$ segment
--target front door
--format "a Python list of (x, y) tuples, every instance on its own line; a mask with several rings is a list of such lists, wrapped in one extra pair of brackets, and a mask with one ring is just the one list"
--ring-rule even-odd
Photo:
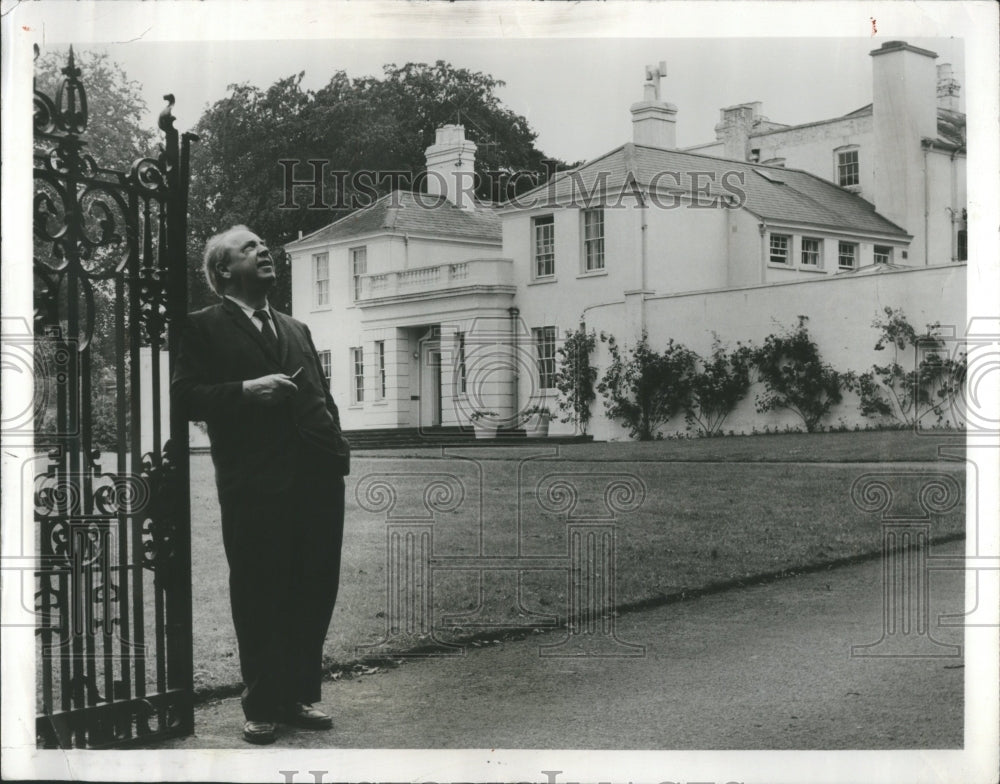
[(441, 356), (440, 343), (436, 341), (422, 342), (421, 355), (421, 366), (420, 421), (421, 427), (435, 427), (441, 425)]

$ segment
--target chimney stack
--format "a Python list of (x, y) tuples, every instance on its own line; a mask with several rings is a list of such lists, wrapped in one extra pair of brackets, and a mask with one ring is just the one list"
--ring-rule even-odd
[(666, 149), (676, 149), (676, 123), (677, 107), (660, 99), (660, 81), (666, 74), (666, 64), (661, 61), (657, 67), (647, 66), (643, 100), (633, 104), (630, 109), (632, 115), (633, 131), (633, 140), (635, 144)]
[(427, 171), (426, 192), (431, 195), (442, 195), (453, 204), (465, 210), (475, 210), (474, 190), (476, 145), (465, 138), (464, 125), (452, 124), (436, 129), (435, 143), (426, 150), (426, 167)]
[(939, 108), (955, 112), (959, 111), (959, 95), (961, 87), (958, 81), (954, 79), (951, 63), (937, 65), (937, 104)]
[(869, 159), (860, 164), (874, 166), (873, 199), (876, 210), (914, 236), (910, 249), (910, 260), (926, 262), (926, 249), (923, 242), (924, 208), (924, 185), (923, 174), (925, 166), (923, 140), (937, 138), (937, 96), (938, 74), (935, 65), (936, 53), (899, 41), (890, 41), (871, 52), (873, 80), (873, 149), (866, 153), (862, 148), (860, 155)]
[(764, 119), (761, 114), (762, 102), (756, 101), (720, 109), (720, 121), (715, 127), (716, 139), (724, 144), (724, 158), (743, 161), (750, 160), (750, 149), (749, 140), (760, 120)]

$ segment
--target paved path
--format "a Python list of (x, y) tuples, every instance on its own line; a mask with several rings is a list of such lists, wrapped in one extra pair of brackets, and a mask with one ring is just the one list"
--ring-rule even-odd
[[(301, 748), (491, 748), (728, 749), (959, 748), (963, 740), (963, 660), (959, 658), (850, 658), (850, 645), (878, 641), (882, 626), (881, 561), (863, 563), (620, 616), (618, 638), (646, 646), (645, 657), (612, 659), (540, 658), (537, 645), (558, 641), (557, 631), (475, 648), (462, 658), (410, 660), (397, 668), (325, 684), (323, 706), (336, 717), (334, 731), (312, 732), (283, 727), (278, 746)], [(242, 718), (237, 698), (200, 706), (196, 718), (197, 736), (163, 744), (167, 748), (247, 748), (238, 734)], [(931, 572), (931, 631), (939, 642), (962, 644), (961, 629), (937, 627), (937, 615), (962, 607), (962, 572)], [(933, 554), (961, 554), (963, 541), (936, 547)]]

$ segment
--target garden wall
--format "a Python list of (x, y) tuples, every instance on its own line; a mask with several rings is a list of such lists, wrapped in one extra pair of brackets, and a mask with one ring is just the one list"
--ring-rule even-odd
[[(892, 270), (819, 277), (809, 280), (704, 292), (648, 297), (645, 302), (647, 330), (651, 347), (660, 351), (671, 338), (704, 356), (710, 353), (714, 334), (731, 347), (738, 341), (760, 345), (768, 334), (782, 332), (796, 325), (798, 315), (808, 316), (807, 327), (824, 360), (839, 371), (865, 371), (874, 363), (890, 362), (890, 352), (873, 350), (880, 333), (870, 325), (885, 307), (900, 308), (919, 333), (927, 323), (940, 322), (941, 334), (963, 336), (966, 323), (966, 264), (953, 264), (945, 266)], [(756, 413), (753, 400), (760, 388), (756, 385), (725, 422), (723, 430), (738, 432), (801, 426), (801, 420), (789, 412)], [(620, 343), (633, 343), (625, 305), (595, 308), (587, 316), (587, 327), (615, 335)], [(872, 424), (859, 413), (856, 395), (849, 392), (823, 423), (828, 426)], [(627, 433), (604, 416), (603, 400), (599, 394), (590, 430), (597, 440), (627, 439)], [(599, 343), (594, 359), (602, 375), (608, 361), (607, 346)], [(662, 430), (664, 435), (687, 432), (681, 415)]]

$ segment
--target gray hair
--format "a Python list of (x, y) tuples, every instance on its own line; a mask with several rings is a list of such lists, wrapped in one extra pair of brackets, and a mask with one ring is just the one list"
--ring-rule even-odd
[(221, 297), (224, 293), (224, 281), (219, 277), (218, 270), (219, 263), (227, 261), (229, 249), (227, 241), (230, 234), (236, 231), (249, 229), (244, 225), (240, 224), (231, 227), (211, 237), (206, 243), (203, 260), (203, 270), (208, 283), (212, 290)]

